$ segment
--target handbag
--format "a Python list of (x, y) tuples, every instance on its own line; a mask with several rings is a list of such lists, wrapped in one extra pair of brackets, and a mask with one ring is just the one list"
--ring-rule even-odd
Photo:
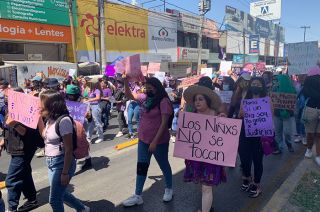
[(261, 142), (264, 155), (267, 156), (273, 153), (274, 149), (273, 147), (274, 139), (273, 137), (262, 136), (260, 140)]

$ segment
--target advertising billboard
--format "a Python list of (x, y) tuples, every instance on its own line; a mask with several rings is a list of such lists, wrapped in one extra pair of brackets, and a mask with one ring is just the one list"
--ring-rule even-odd
[(224, 21), (226, 30), (231, 31), (241, 32), (245, 32), (245, 34), (254, 35), (258, 35), (262, 38), (266, 38), (272, 40), (280, 40), (280, 42), (284, 42), (285, 40), (285, 33), (284, 28), (278, 25), (272, 23), (252, 16), (244, 12), (232, 7), (228, 6), (226, 6), (226, 13)]
[(281, 12), (282, 0), (261, 0), (263, 1), (259, 1), (250, 3), (250, 15), (268, 21), (273, 20), (277, 20), (281, 19)]
[(259, 54), (259, 48), (260, 40), (260, 36), (258, 35), (250, 35), (249, 40), (249, 53), (252, 54)]
[[(198, 54), (199, 50), (195, 48), (178, 47), (177, 49), (178, 53), (177, 58), (178, 56), (178, 61), (195, 62), (199, 61), (198, 60)], [(204, 60), (208, 60), (209, 58), (209, 49), (202, 49), (201, 52), (202, 54), (201, 59)]]
[[(63, 0), (4, 0), (0, 2), (0, 19), (21, 20), (21, 21), (43, 23), (48, 24), (69, 26), (70, 25), (68, 9), (68, 5), (67, 1)], [(74, 3), (74, 9), (76, 6)]]

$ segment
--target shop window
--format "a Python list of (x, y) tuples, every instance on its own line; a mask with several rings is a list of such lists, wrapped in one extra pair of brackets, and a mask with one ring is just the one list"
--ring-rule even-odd
[(0, 54), (24, 54), (24, 44), (22, 43), (12, 43), (4, 42), (0, 42)]

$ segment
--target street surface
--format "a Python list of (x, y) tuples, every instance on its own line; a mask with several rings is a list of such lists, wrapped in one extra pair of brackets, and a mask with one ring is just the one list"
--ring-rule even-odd
[[(162, 203), (162, 197), (164, 190), (164, 180), (161, 172), (155, 160), (152, 159), (143, 195), (144, 205), (131, 208), (126, 208), (122, 207), (121, 202), (133, 194), (135, 186), (136, 160), (136, 146), (119, 151), (114, 150), (114, 146), (125, 141), (125, 138), (113, 139), (118, 131), (116, 117), (113, 113), (109, 128), (106, 133), (105, 141), (99, 144), (95, 144), (91, 145), (91, 151), (93, 168), (82, 173), (79, 173), (72, 179), (70, 187), (71, 191), (87, 205), (90, 207), (92, 212), (190, 212), (194, 212), (201, 207), (201, 194), (200, 185), (183, 183), (184, 161), (181, 159), (172, 157), (173, 143), (170, 148), (170, 160), (174, 176), (174, 198), (172, 202), (168, 203)], [(215, 211), (222, 212), (238, 212), (260, 211), (279, 187), (303, 158), (304, 151), (305, 149), (302, 144), (295, 144), (295, 153), (284, 152), (284, 154), (275, 156), (272, 155), (264, 158), (264, 172), (262, 180), (262, 195), (256, 199), (247, 198), (247, 194), (240, 191), (241, 179), (241, 171), (238, 164), (236, 168), (227, 168), (227, 183), (220, 185), (214, 189), (214, 205)], [(44, 158), (34, 158), (32, 163), (33, 171), (33, 175), (38, 193), (38, 199), (41, 207), (33, 211), (40, 212), (52, 211), (48, 203), (49, 190), (46, 167)], [(3, 180), (8, 167), (9, 157), (5, 152), (0, 159), (0, 180)], [(65, 206), (65, 211), (74, 211), (70, 208)], [(4, 200), (6, 200), (6, 190), (3, 190)]]

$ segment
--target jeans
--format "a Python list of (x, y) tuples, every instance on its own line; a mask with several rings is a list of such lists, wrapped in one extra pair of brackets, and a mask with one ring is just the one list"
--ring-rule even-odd
[(133, 101), (129, 104), (128, 109), (128, 126), (129, 134), (133, 134), (133, 122), (132, 124), (133, 119), (134, 117), (137, 124), (137, 128), (139, 127), (139, 123), (140, 107), (137, 102)]
[(118, 111), (117, 120), (118, 118), (119, 127), (119, 131), (123, 132), (123, 129), (128, 127), (124, 116), (124, 111)]
[[(5, 212), (5, 206), (4, 202), (2, 198), (0, 198), (0, 212)], [(1, 191), (0, 190), (0, 192), (1, 192)]]
[(89, 123), (86, 119), (84, 125), (86, 131), (86, 135), (89, 140), (90, 138), (91, 140), (94, 129), (94, 125), (95, 126), (98, 133), (98, 137), (99, 139), (103, 139), (103, 124), (101, 119), (102, 115), (102, 111), (99, 105), (90, 105), (92, 115), (92, 119), (94, 119), (90, 122)]
[(303, 109), (299, 109), (298, 113), (297, 113), (295, 118), (296, 120), (296, 132), (297, 132), (296, 134), (304, 137), (306, 135), (305, 130), (304, 124), (302, 123), (302, 119), (301, 121)]
[(20, 197), (22, 192), (28, 201), (32, 201), (36, 200), (36, 191), (32, 175), (31, 161), (34, 155), (35, 150), (27, 153), (23, 156), (12, 156), (9, 166), (8, 173), (6, 177), (6, 185), (8, 192), (8, 197), (7, 195), (8, 202), (8, 206), (10, 210), (16, 210), (19, 204)]
[(109, 124), (109, 120), (111, 107), (110, 103), (107, 103), (103, 109), (102, 107), (102, 119), (103, 127), (104, 131), (108, 126)]
[(148, 169), (150, 162), (152, 154), (153, 154), (165, 178), (166, 189), (167, 188), (171, 189), (172, 187), (172, 172), (171, 167), (169, 163), (168, 158), (169, 144), (161, 144), (157, 145), (157, 147), (154, 153), (149, 152), (149, 145), (141, 141), (139, 141), (138, 146), (138, 159), (137, 168), (136, 189), (135, 194), (137, 195), (141, 195), (143, 190), (144, 185), (147, 175)]
[(179, 111), (180, 105), (178, 104), (173, 104), (174, 116), (173, 120), (172, 121), (172, 131), (176, 131), (178, 126), (178, 118), (177, 116)]
[[(63, 212), (64, 208), (63, 204), (64, 202), (69, 206), (75, 209), (76, 209), (76, 211), (80, 212), (84, 209), (84, 205), (75, 197), (67, 190), (67, 186), (62, 186), (61, 183), (61, 176), (64, 164), (64, 155), (59, 155), (61, 156), (51, 157), (47, 157), (46, 160), (48, 168), (48, 170), (50, 189), (49, 202), (52, 208), (53, 212)], [(76, 167), (76, 161), (74, 158), (73, 160), (70, 167), (69, 172), (70, 180), (73, 175), (74, 175)]]
[(284, 118), (283, 118), (275, 116), (273, 118), (275, 130), (275, 139), (277, 147), (277, 148), (279, 151), (283, 151), (283, 137), (284, 137), (286, 145), (290, 148), (292, 147), (292, 138), (295, 130), (293, 128), (294, 117)]

